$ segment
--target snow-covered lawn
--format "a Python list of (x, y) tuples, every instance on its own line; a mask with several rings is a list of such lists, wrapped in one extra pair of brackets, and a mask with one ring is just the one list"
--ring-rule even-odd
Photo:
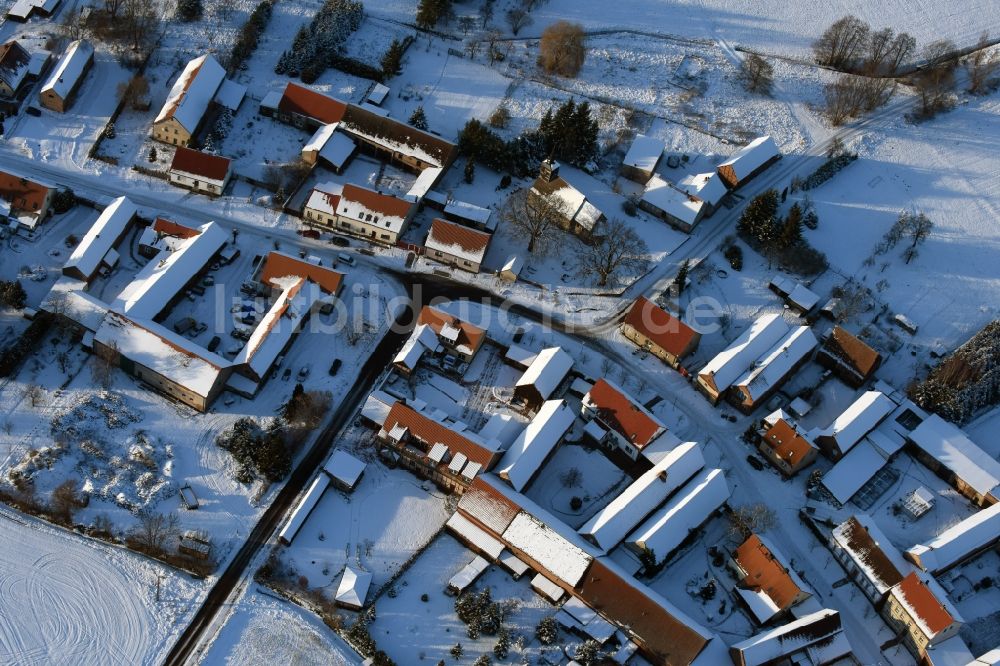
[[(599, 510), (624, 490), (632, 480), (618, 468), (599, 450), (592, 450), (583, 446), (565, 444), (557, 450), (532, 483), (526, 495), (574, 528), (578, 528)], [(579, 510), (572, 509), (571, 500), (578, 496), (583, 502)]]
[(0, 627), (0, 662), (11, 664), (159, 664), (191, 612), (201, 588), (184, 575), (139, 556), (53, 528), (0, 507)]

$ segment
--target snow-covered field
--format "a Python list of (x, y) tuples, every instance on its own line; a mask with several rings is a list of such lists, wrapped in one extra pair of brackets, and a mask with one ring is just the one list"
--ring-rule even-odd
[(202, 587), (176, 571), (136, 555), (53, 528), (0, 507), (0, 662), (11, 664), (158, 664), (188, 615), (195, 610), (195, 598), (202, 593)]

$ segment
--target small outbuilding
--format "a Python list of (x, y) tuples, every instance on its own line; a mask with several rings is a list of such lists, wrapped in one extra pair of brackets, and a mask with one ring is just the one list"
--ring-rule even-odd
[(363, 571), (347, 566), (345, 569), (336, 593), (335, 600), (338, 605), (353, 610), (360, 610), (364, 605), (372, 580), (372, 573)]
[(65, 112), (73, 102), (74, 96), (92, 65), (94, 56), (94, 48), (87, 41), (77, 40), (70, 44), (58, 62), (52, 73), (43, 86), (39, 94), (39, 99), (42, 106), (57, 112)]
[(337, 448), (322, 469), (329, 476), (334, 486), (346, 491), (352, 491), (358, 484), (366, 467), (365, 463), (346, 452)]

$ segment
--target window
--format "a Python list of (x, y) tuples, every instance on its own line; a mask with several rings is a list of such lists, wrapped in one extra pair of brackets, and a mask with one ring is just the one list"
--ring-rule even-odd
[(388, 234), (381, 234), (381, 238), (387, 240), (391, 239), (390, 238), (390, 235)]

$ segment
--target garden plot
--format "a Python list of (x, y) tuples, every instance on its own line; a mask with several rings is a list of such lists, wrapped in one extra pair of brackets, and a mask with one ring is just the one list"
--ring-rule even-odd
[[(571, 527), (577, 529), (624, 490), (632, 480), (627, 474), (619, 469), (599, 450), (577, 445), (563, 444), (542, 469), (529, 488), (527, 496)], [(574, 500), (580, 500), (580, 508), (575, 508)]]
[[(439, 660), (451, 661), (450, 651), (455, 644), (462, 643), (463, 660), (474, 660), (485, 653), (493, 660), (493, 647), (497, 638), (483, 635), (476, 639), (469, 638), (464, 624), (458, 619), (454, 609), (455, 598), (444, 594), (448, 580), (475, 558), (474, 554), (449, 535), (440, 535), (419, 557), (389, 593), (380, 598), (376, 605), (376, 619), (368, 628), (379, 647), (400, 664), (435, 663)], [(510, 658), (516, 663), (528, 662), (535, 663), (544, 656), (552, 663), (561, 663), (562, 650), (555, 646), (544, 648), (534, 637), (534, 629), (542, 619), (553, 614), (557, 609), (530, 589), (529, 575), (514, 582), (506, 571), (495, 565), (487, 570), (471, 589), (477, 591), (489, 588), (494, 601), (508, 604), (513, 611), (505, 624), (511, 635)]]
[(176, 571), (117, 548), (106, 546), (19, 516), (6, 508), (0, 508), (0, 576), (4, 593), (0, 597), (0, 663), (43, 663), (61, 665), (86, 663), (143, 664), (160, 663), (195, 606), (201, 587)]

